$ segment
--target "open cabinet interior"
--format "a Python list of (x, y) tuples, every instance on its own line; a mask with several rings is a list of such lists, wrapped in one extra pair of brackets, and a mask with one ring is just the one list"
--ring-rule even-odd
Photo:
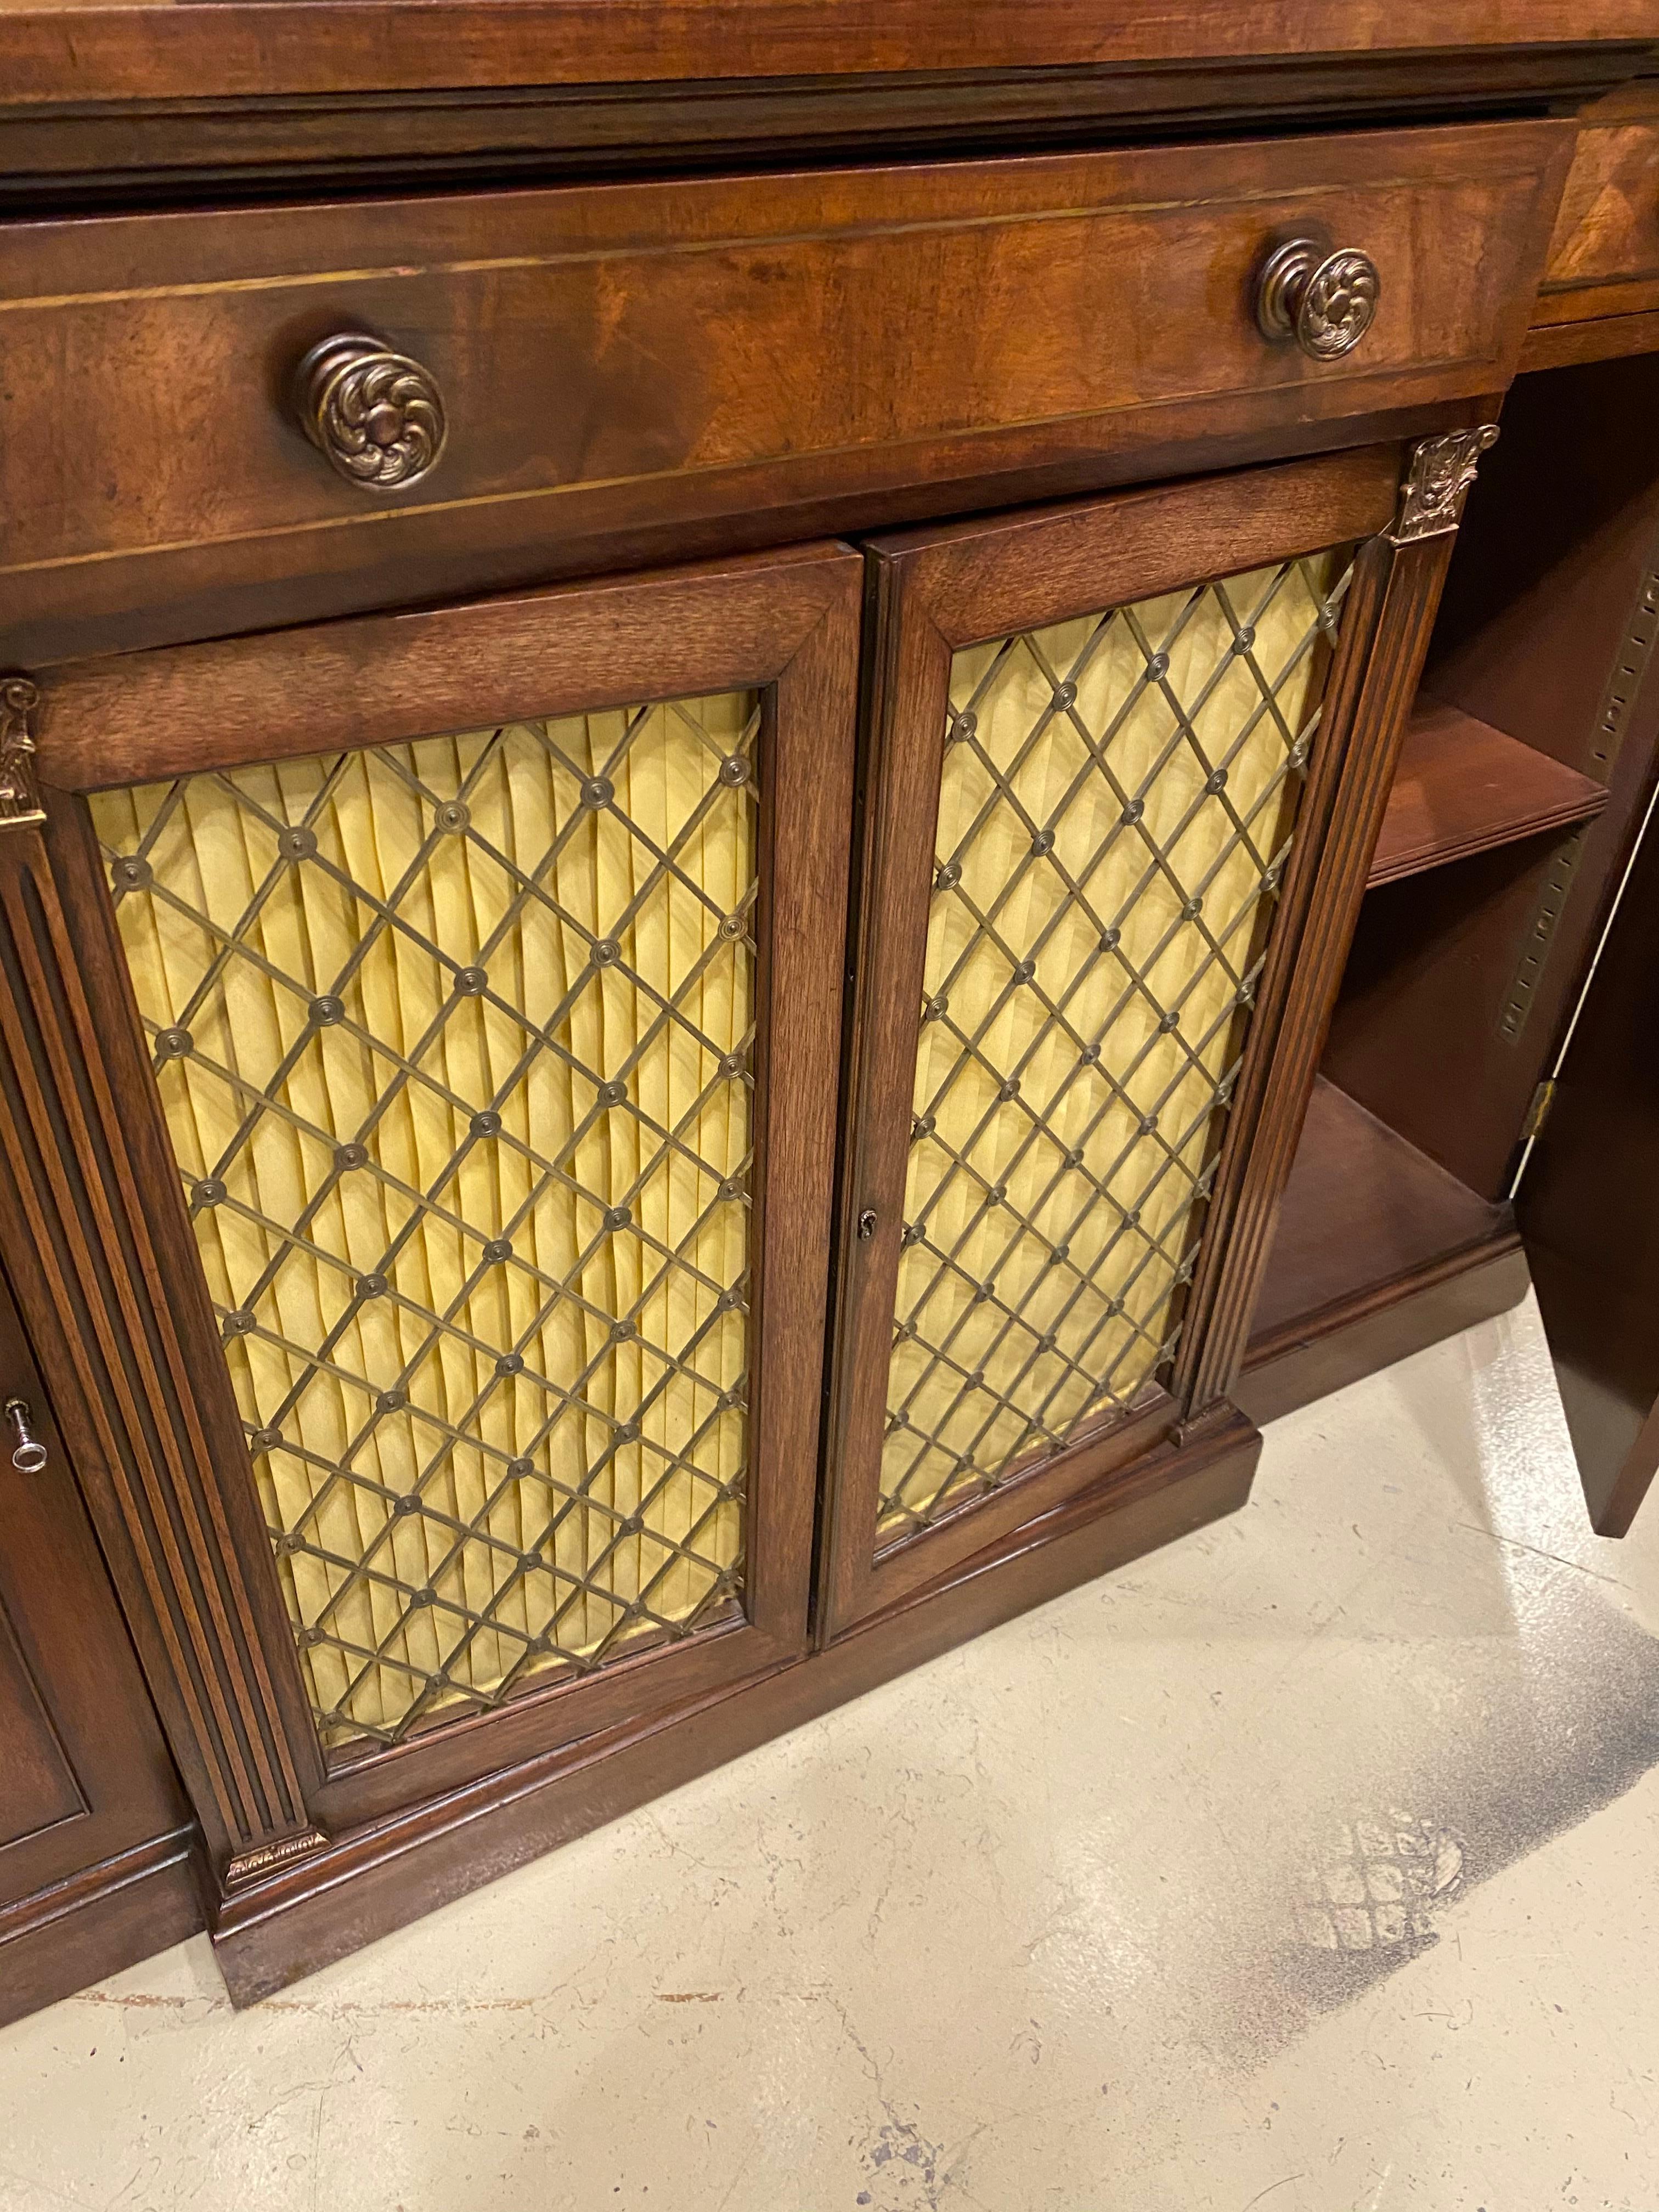
[(1659, 617), (1659, 428), (1650, 356), (1536, 373), (1518, 380), (1466, 514), (1257, 1310), (1241, 1400), (1257, 1420), (1271, 1418), (1518, 1302), (1529, 1279), (1512, 1202), (1528, 1143), (1552, 1108), (1555, 1066), (1652, 791), (1659, 727), (1659, 684), (1646, 679)]

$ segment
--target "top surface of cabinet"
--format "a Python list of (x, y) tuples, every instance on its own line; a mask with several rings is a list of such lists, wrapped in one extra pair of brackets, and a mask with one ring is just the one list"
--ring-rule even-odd
[(216, 7), (210, 24), (187, 7), (6, 9), (11, 100), (118, 100), (513, 84), (562, 84), (1138, 64), (1182, 58), (1258, 61), (1265, 58), (1653, 40), (1652, 0), (1304, 0), (1290, 12), (1267, 0), (1117, 0), (1108, 8), (1078, 0), (1028, 0), (1019, 8), (964, 9), (953, 0), (445, 0), (421, 6), (398, 0), (290, 0), (290, 4)]

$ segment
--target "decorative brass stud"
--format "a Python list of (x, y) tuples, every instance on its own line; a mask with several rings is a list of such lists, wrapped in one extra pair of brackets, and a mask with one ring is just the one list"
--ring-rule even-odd
[(428, 475), (441, 455), (447, 431), (443, 404), (436, 383), (422, 364), (362, 332), (334, 336), (312, 349), (300, 363), (294, 382), (294, 402), (301, 428), (340, 475), (366, 491), (402, 490)]

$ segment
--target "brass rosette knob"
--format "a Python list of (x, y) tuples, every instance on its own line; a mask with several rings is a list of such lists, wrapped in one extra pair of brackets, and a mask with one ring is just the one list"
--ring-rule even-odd
[(300, 422), (308, 437), (340, 475), (367, 492), (401, 490), (428, 476), (441, 454), (447, 432), (444, 408), (434, 379), (420, 363), (363, 333), (346, 333), (326, 339), (307, 354), (295, 374), (294, 399)]
[(1298, 236), (1273, 248), (1261, 268), (1256, 284), (1256, 319), (1263, 334), (1275, 342), (1294, 341), (1309, 357), (1320, 362), (1339, 359), (1354, 349), (1370, 329), (1378, 305), (1381, 286), (1377, 267), (1368, 255), (1357, 248), (1332, 248), (1316, 239)]

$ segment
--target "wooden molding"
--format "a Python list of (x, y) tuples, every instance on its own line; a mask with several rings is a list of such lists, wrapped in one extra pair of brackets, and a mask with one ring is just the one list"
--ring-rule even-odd
[(195, 1832), (185, 1828), (136, 1846), (0, 1911), (0, 2027), (110, 1976), (197, 1932), (206, 1923), (198, 1877)]
[(1529, 106), (1575, 111), (1641, 63), (1626, 45), (1492, 46), (1335, 53), (1262, 52), (1226, 61), (1044, 64), (954, 70), (930, 66), (854, 76), (817, 74), (597, 85), (566, 82), (374, 90), (362, 72), (347, 87), (294, 97), (275, 91), (240, 95), (8, 105), (9, 84), (0, 83), (0, 207), (35, 216), (44, 210), (160, 202), (171, 194), (355, 191), (653, 173), (693, 162), (701, 168), (947, 155), (1150, 139), (1170, 131), (1228, 132), (1512, 113)]
[(1236, 1388), (1237, 1401), (1263, 1425), (1464, 1330), (1511, 1310), (1527, 1295), (1531, 1278), (1518, 1235), (1511, 1228), (1310, 1315), (1271, 1336), (1254, 1340)]
[(330, 1839), (321, 1830), (313, 1826), (295, 1835), (239, 1854), (229, 1861), (223, 1870), (222, 1888), (227, 1896), (299, 1859), (326, 1848)]
[(1613, 313), (1583, 321), (1534, 322), (1524, 339), (1520, 363), (1521, 374), (1659, 351), (1659, 309), (1638, 313)]
[(963, 10), (953, 0), (845, 0), (828, 9), (816, 0), (292, 0), (279, 13), (244, 3), (216, 8), (210, 25), (175, 7), (20, 7), (7, 10), (8, 92), (14, 102), (83, 100), (214, 100), (269, 94), (526, 84), (629, 84), (734, 77), (888, 76), (913, 69), (1018, 69), (1022, 66), (1131, 66), (1146, 62), (1254, 62), (1265, 54), (1401, 53), (1518, 46), (1561, 48), (1565, 70), (1603, 41), (1629, 45), (1632, 70), (1652, 39), (1652, 9), (1639, 0), (1305, 0), (1291, 12), (1269, 0), (1123, 0), (1106, 12), (1084, 0), (1027, 0), (1024, 8)]
[(1655, 33), (1649, 0), (1302, 0), (1292, 27), (1272, 0), (1127, 0), (1105, 11), (1082, 0), (1026, 0), (1018, 9), (965, 11), (953, 0), (292, 0), (279, 14), (245, 2), (216, 8), (212, 22), (191, 21), (192, 10), (165, 5), (18, 8), (7, 11), (8, 97), (14, 103), (238, 98), (260, 94), (544, 84), (600, 84), (1020, 68), (1125, 66), (1162, 61), (1250, 63), (1273, 55), (1415, 54), (1528, 46), (1558, 48), (1564, 76), (1601, 44), (1626, 44), (1632, 75)]

